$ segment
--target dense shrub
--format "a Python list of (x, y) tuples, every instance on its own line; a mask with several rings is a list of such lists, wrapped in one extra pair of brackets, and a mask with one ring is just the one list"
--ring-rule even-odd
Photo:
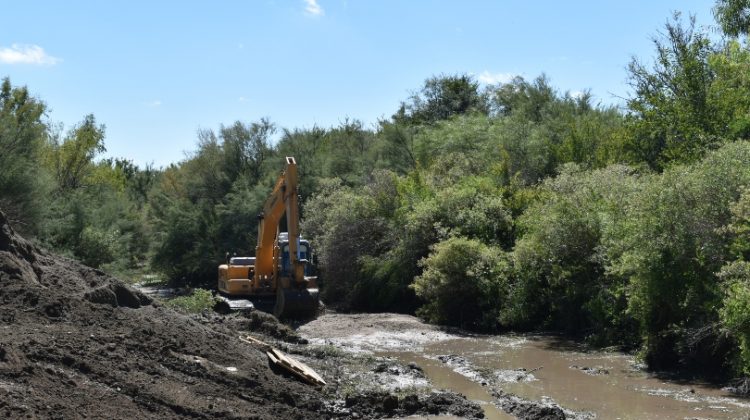
[(499, 324), (499, 316), (506, 288), (502, 281), (508, 266), (505, 253), (498, 247), (488, 246), (477, 240), (460, 237), (452, 237), (435, 245), (429, 256), (419, 263), (425, 271), (414, 280), (413, 287), (416, 294), (426, 302), (416, 313), (431, 322), (471, 329), (488, 330), (496, 329)]
[(339, 180), (332, 180), (325, 183), (320, 193), (309, 200), (305, 207), (305, 218), (302, 227), (304, 234), (315, 239), (313, 246), (317, 253), (321, 279), (324, 285), (323, 298), (329, 302), (338, 302), (343, 309), (358, 309), (381, 310), (394, 304), (400, 291), (395, 285), (373, 284), (372, 273), (363, 272), (363, 266), (367, 258), (376, 265), (385, 245), (392, 240), (389, 221), (384, 216), (385, 210), (395, 198), (395, 192), (391, 175), (387, 173), (380, 173), (375, 176), (377, 180), (365, 188), (356, 190), (342, 185)]
[(514, 278), (510, 288), (510, 299), (502, 318), (509, 325), (522, 328), (550, 328), (588, 335), (597, 342), (628, 342), (634, 331), (631, 318), (625, 313), (627, 302), (623, 278), (608, 274), (608, 249), (617, 245), (611, 238), (623, 221), (630, 197), (642, 186), (641, 178), (632, 168), (617, 166), (585, 173), (575, 164), (564, 168), (556, 178), (546, 181), (540, 189), (541, 200), (530, 207), (519, 220), (520, 235), (513, 252)]
[[(718, 321), (718, 308), (721, 304), (721, 291), (715, 274), (733, 256), (728, 252), (732, 239), (723, 229), (732, 219), (731, 206), (738, 199), (743, 188), (750, 183), (750, 142), (736, 142), (708, 155), (705, 159), (693, 165), (675, 166), (647, 183), (643, 190), (632, 196), (622, 234), (612, 240), (619, 243), (620, 250), (613, 254), (611, 272), (628, 279), (629, 311), (638, 321), (645, 343), (644, 356), (653, 367), (674, 367), (692, 358), (691, 349), (699, 349), (704, 345), (711, 348), (711, 341), (720, 339), (716, 334), (706, 335), (702, 333), (704, 327)], [(694, 341), (703, 336), (709, 341), (700, 345)], [(722, 354), (714, 356), (716, 363), (722, 363)], [(705, 366), (707, 371), (717, 366)]]
[(26, 87), (13, 87), (6, 77), (0, 84), (0, 207), (14, 227), (24, 234), (36, 234), (39, 230), (38, 223), (42, 220), (46, 209), (44, 203), (51, 186), (47, 175), (43, 168), (39, 170), (38, 163), (41, 159), (43, 145), (47, 127), (42, 119), (46, 110), (46, 104), (31, 96)]
[(723, 299), (723, 304), (720, 314), (722, 323), (727, 329), (739, 342), (740, 352), (738, 359), (738, 371), (750, 375), (750, 263), (743, 261), (738, 261), (724, 267), (719, 274), (723, 281), (724, 294)]

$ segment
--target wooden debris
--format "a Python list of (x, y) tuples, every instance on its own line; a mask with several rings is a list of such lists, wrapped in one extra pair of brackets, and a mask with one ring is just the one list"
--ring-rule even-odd
[(247, 343), (258, 347), (265, 351), (267, 351), (273, 347), (270, 345), (249, 335), (245, 335), (247, 336), (239, 336), (240, 340)]
[(307, 365), (289, 356), (268, 344), (251, 336), (248, 335), (244, 336), (239, 336), (240, 340), (266, 351), (267, 356), (272, 364), (285, 370), (291, 373), (302, 380), (306, 383), (317, 386), (324, 386), (326, 383), (321, 376)]
[(323, 386), (327, 384), (316, 372), (302, 362), (292, 358), (275, 348), (272, 348), (266, 352), (269, 359), (273, 364), (284, 369), (298, 377), (308, 384), (319, 386)]

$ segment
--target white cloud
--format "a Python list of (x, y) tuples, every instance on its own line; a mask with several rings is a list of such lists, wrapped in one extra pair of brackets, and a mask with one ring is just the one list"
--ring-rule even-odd
[(53, 65), (61, 61), (60, 59), (48, 55), (41, 46), (33, 45), (12, 44), (10, 47), (0, 47), (0, 63), (15, 64)]
[(307, 14), (314, 16), (320, 16), (324, 15), (324, 12), (321, 6), (319, 5), (317, 0), (304, 0), (304, 1), (306, 5), (305, 10)]
[(158, 107), (162, 105), (162, 101), (157, 99), (146, 103), (146, 106), (154, 108), (154, 107)]
[(519, 74), (507, 73), (491, 73), (488, 71), (483, 71), (478, 77), (479, 81), (486, 84), (503, 84), (511, 82)]
[(242, 96), (241, 95), (238, 99), (239, 102), (246, 102), (248, 99), (246, 97)]

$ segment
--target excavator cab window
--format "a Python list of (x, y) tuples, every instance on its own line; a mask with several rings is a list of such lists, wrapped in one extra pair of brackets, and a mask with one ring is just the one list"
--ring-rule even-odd
[[(281, 274), (284, 276), (291, 276), (292, 271), (291, 266), (291, 259), (289, 253), (289, 246), (287, 242), (281, 246)], [(310, 261), (311, 256), (309, 244), (305, 241), (301, 241), (298, 248), (299, 254), (299, 260), (306, 260)], [(310, 264), (306, 264), (305, 269), (305, 275), (310, 275), (311, 268)]]

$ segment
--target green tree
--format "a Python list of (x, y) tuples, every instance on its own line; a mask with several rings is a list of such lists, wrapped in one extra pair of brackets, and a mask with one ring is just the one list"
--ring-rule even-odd
[[(558, 96), (554, 89), (550, 84), (547, 76), (543, 74), (530, 83), (519, 76), (515, 77), (511, 82), (499, 85), (491, 89), (490, 98), (491, 108), (495, 114), (503, 116), (518, 115), (522, 116), (524, 120), (534, 122), (541, 122), (544, 117), (546, 107), (551, 103), (557, 100)], [(589, 101), (585, 97), (584, 102)]]
[(519, 237), (513, 251), (514, 273), (509, 285), (509, 301), (502, 315), (507, 325), (522, 329), (547, 328), (582, 335), (599, 344), (618, 343), (634, 344), (632, 336), (637, 336), (637, 326), (625, 312), (627, 308), (626, 279), (608, 274), (609, 254), (616, 245), (620, 227), (626, 217), (625, 212), (632, 194), (642, 188), (639, 178), (632, 168), (617, 165), (589, 172), (583, 171), (577, 165), (569, 164), (562, 167), (559, 176), (547, 180), (541, 185), (540, 199), (529, 207), (518, 220)]
[(723, 298), (720, 314), (722, 324), (739, 342), (740, 350), (737, 360), (737, 371), (742, 374), (750, 375), (750, 189), (744, 188), (738, 200), (730, 207), (732, 215), (731, 222), (723, 231), (731, 240), (730, 251), (735, 260), (726, 264), (717, 275), (722, 282)]
[(410, 125), (393, 122), (386, 120), (382, 120), (379, 125), (379, 129), (376, 136), (376, 141), (375, 150), (377, 163), (376, 164), (379, 169), (387, 168), (400, 174), (404, 174), (417, 168), (417, 163), (415, 152), (415, 139), (418, 129)]
[(715, 18), (720, 25), (725, 34), (734, 37), (741, 35), (747, 35), (750, 31), (750, 0), (717, 0), (713, 10)]
[(223, 171), (227, 174), (227, 178), (232, 182), (243, 176), (247, 185), (252, 186), (259, 182), (264, 172), (266, 161), (271, 156), (272, 152), (269, 142), (269, 138), (276, 130), (275, 126), (265, 118), (247, 125), (237, 121), (229, 127), (222, 126), (219, 130), (224, 157), (224, 167)]
[(426, 80), (420, 92), (413, 94), (409, 101), (402, 104), (393, 118), (395, 122), (413, 125), (428, 124), (447, 119), (453, 116), (474, 112), (487, 113), (488, 107), (486, 98), (479, 91), (479, 84), (469, 75), (460, 75), (432, 77)]
[(729, 144), (707, 155), (702, 161), (689, 165), (675, 165), (651, 181), (639, 192), (631, 197), (626, 223), (621, 226), (618, 238), (612, 240), (614, 250), (611, 254), (609, 271), (612, 275), (628, 279), (628, 310), (639, 323), (644, 343), (644, 357), (653, 368), (689, 367), (707, 373), (723, 371), (725, 355), (720, 332), (716, 329), (721, 298), (721, 292), (716, 274), (728, 260), (733, 259), (730, 250), (732, 238), (724, 229), (732, 219), (731, 205), (737, 201), (744, 187), (750, 183), (750, 171), (737, 169), (750, 166), (750, 143), (741, 141)]
[(634, 95), (628, 101), (629, 114), (628, 125), (630, 136), (627, 147), (635, 161), (645, 162), (652, 168), (661, 169), (671, 162), (689, 162), (697, 160), (706, 152), (724, 141), (726, 121), (725, 115), (711, 96), (711, 86), (716, 76), (708, 61), (715, 49), (707, 35), (695, 28), (695, 19), (691, 17), (686, 27), (680, 20), (679, 14), (675, 14), (673, 21), (666, 24), (666, 33), (653, 40), (656, 50), (653, 68), (649, 69), (635, 58), (629, 64), (630, 82)]
[(324, 137), (325, 147), (324, 173), (325, 177), (342, 179), (348, 185), (361, 185), (365, 183), (366, 175), (372, 171), (373, 163), (371, 159), (371, 149), (374, 143), (374, 137), (372, 132), (364, 129), (361, 121), (345, 119), (340, 125), (329, 130)]
[(47, 133), (47, 127), (43, 120), (46, 108), (44, 103), (30, 96), (27, 87), (12, 87), (10, 79), (4, 78), (0, 87), (0, 169), (0, 208), (17, 230), (31, 234), (38, 232), (38, 224), (45, 212), (48, 187), (44, 170), (36, 163), (40, 160), (41, 148)]
[(750, 263), (745, 261), (736, 261), (723, 268), (719, 275), (723, 282), (723, 300), (720, 315), (723, 326), (738, 340), (740, 349), (736, 370), (741, 374), (750, 375)]
[(60, 191), (64, 192), (76, 189), (86, 185), (87, 179), (94, 167), (93, 162), (95, 157), (106, 150), (104, 143), (105, 133), (105, 125), (97, 125), (94, 114), (88, 114), (83, 121), (70, 130), (61, 143), (56, 135), (50, 138), (48, 155), (49, 165), (53, 170)]
[(743, 47), (737, 40), (729, 40), (717, 51), (708, 58), (710, 67), (715, 75), (710, 92), (710, 101), (715, 104), (716, 113), (714, 117), (719, 121), (720, 135), (731, 141), (738, 139), (750, 139), (750, 90), (750, 51), (747, 47)]
[(373, 173), (372, 182), (365, 187), (353, 188), (342, 184), (341, 180), (336, 179), (324, 181), (318, 193), (310, 199), (306, 206), (302, 228), (305, 235), (313, 239), (313, 246), (317, 253), (321, 278), (323, 282), (323, 296), (329, 302), (336, 303), (344, 310), (394, 310), (404, 303), (407, 283), (393, 284), (378, 276), (377, 269), (384, 264), (382, 254), (390, 247), (393, 237), (389, 218), (397, 201), (393, 175), (386, 172)]

